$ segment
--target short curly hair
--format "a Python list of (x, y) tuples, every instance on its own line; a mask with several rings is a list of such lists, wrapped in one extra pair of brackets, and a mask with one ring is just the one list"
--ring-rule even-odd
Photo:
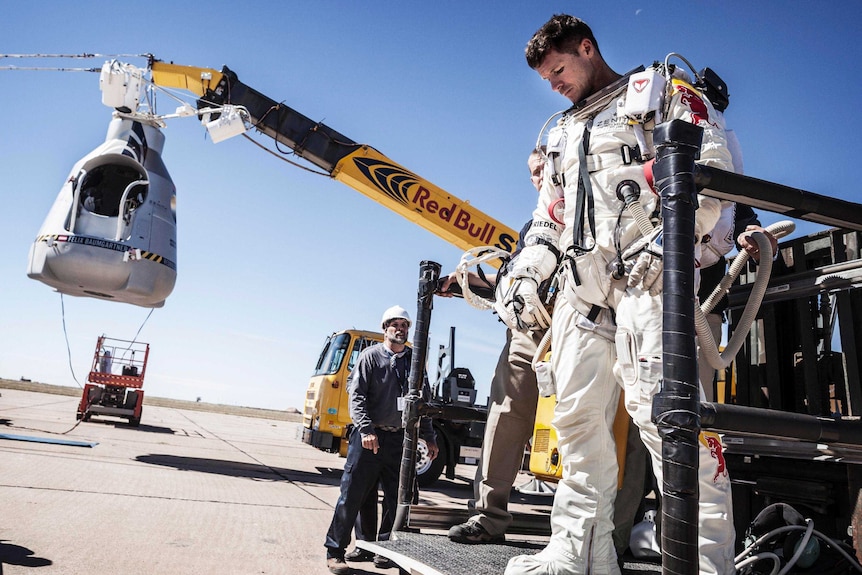
[(582, 20), (573, 16), (564, 14), (556, 14), (549, 20), (535, 33), (526, 46), (525, 54), (528, 65), (534, 69), (540, 66), (548, 52), (553, 49), (559, 52), (577, 54), (577, 47), (583, 39), (589, 39), (595, 47), (596, 52), (600, 54), (598, 44), (589, 26)]

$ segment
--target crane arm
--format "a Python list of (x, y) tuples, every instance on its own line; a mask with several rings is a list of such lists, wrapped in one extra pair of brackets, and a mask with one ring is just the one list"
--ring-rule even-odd
[(215, 86), (221, 81), (221, 73), (214, 69), (193, 67), (157, 61), (153, 61), (150, 66), (154, 83), (163, 87), (181, 89), (191, 92), (200, 97)]
[(255, 128), (292, 150), (297, 155), (329, 173), (331, 177), (358, 191), (463, 250), (488, 244), (512, 253), (519, 235), (516, 231), (391, 160), (386, 156), (370, 146), (358, 143), (324, 124), (310, 119), (287, 105), (275, 101), (241, 82), (235, 73), (225, 66), (221, 71), (157, 62), (152, 63), (153, 82), (157, 85), (187, 90), (199, 96), (198, 108), (227, 105), (243, 106), (247, 111)]

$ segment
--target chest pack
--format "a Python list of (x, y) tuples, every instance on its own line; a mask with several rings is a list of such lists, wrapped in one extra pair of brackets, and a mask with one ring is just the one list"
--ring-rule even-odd
[[(567, 145), (576, 144), (568, 141), (572, 125), (582, 123), (584, 127), (578, 146), (578, 177), (572, 243), (565, 249), (567, 257), (576, 257), (590, 251), (595, 245), (595, 202), (590, 174), (633, 164), (643, 164), (655, 157), (655, 149), (652, 139), (653, 128), (667, 117), (671, 96), (675, 90), (693, 90), (698, 97), (703, 94), (711, 95), (720, 103), (714, 108), (724, 110), (728, 102), (726, 85), (709, 67), (697, 74), (687, 60), (676, 54), (669, 54), (664, 64), (654, 63), (648, 70), (641, 67), (630, 72), (592, 97), (562, 113), (555, 129), (550, 131), (546, 147), (547, 162), (545, 169), (557, 196), (549, 206), (548, 215), (555, 222), (563, 226), (565, 210), (565, 175), (561, 166)], [(640, 192), (639, 184), (628, 180), (618, 184), (616, 194), (621, 203), (620, 218), (625, 209), (633, 216), (642, 234), (647, 236), (660, 220), (660, 213), (647, 215), (641, 203), (636, 200)], [(593, 131), (606, 133), (621, 129), (632, 132), (636, 145), (623, 143), (615, 150), (590, 153), (590, 140)], [(675, 55), (687, 64), (695, 74), (696, 81), (692, 86), (683, 70), (669, 64), (668, 59)], [(592, 237), (586, 237), (587, 225)], [(617, 105), (611, 110), (611, 106), (615, 100)]]

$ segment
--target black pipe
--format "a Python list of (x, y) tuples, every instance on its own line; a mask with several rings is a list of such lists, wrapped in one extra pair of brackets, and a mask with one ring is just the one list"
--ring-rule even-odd
[(862, 204), (825, 196), (799, 189), (722, 170), (714, 167), (699, 165), (695, 168), (695, 183), (704, 195), (745, 204), (752, 207), (782, 214), (786, 216), (836, 227), (862, 231)]
[(413, 338), (411, 367), (409, 379), (409, 388), (405, 399), (402, 417), (404, 428), (404, 437), (399, 477), (398, 499), (394, 527), (394, 531), (406, 531), (409, 520), (409, 509), (413, 499), (416, 480), (416, 457), (419, 421), (423, 404), (423, 389), (433, 297), (441, 270), (441, 264), (431, 261), (421, 261), (418, 293), (418, 303)]
[(428, 417), (434, 419), (439, 419), (459, 421), (487, 421), (487, 409), (451, 403), (443, 403), (436, 401), (423, 402), (419, 410), (419, 415), (423, 417)]
[(701, 427), (724, 432), (735, 432), (779, 439), (792, 439), (827, 444), (831, 446), (847, 445), (852, 446), (862, 446), (862, 426), (859, 421), (849, 421), (804, 414), (744, 406), (715, 403), (700, 403)]
[(698, 544), (698, 384), (695, 337), (694, 308), (694, 241), (697, 192), (694, 181), (695, 159), (699, 153), (703, 129), (678, 119), (658, 126), (653, 134), (657, 149), (654, 177), (660, 195), (663, 224), (663, 374), (662, 389), (653, 399), (652, 416), (662, 440), (662, 570), (664, 574), (697, 575), (699, 563)]

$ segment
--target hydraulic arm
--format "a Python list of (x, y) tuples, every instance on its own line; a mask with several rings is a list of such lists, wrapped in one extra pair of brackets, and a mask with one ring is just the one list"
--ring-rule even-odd
[(517, 232), (396, 163), (372, 147), (358, 143), (322, 123), (312, 120), (283, 103), (277, 102), (241, 82), (235, 73), (225, 67), (220, 71), (155, 62), (151, 66), (154, 84), (183, 89), (199, 95), (198, 109), (212, 106), (237, 105), (246, 109), (255, 128), (290, 149), (297, 155), (325, 171), (333, 178), (353, 188), (463, 250), (488, 245), (511, 252), (517, 240)]

